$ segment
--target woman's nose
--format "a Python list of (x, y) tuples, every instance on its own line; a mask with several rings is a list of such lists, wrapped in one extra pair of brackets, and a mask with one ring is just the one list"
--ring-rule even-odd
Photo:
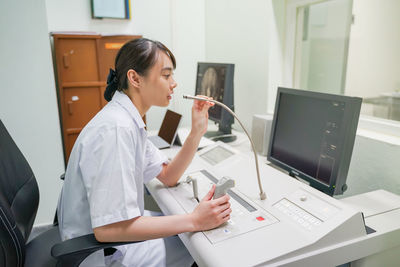
[(170, 86), (171, 90), (172, 90), (177, 87), (177, 83), (174, 79)]

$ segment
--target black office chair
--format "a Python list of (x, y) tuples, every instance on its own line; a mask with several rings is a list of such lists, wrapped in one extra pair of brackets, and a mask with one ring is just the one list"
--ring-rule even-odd
[(11, 267), (23, 267), (21, 266), (44, 267), (64, 266), (73, 267), (78, 266), (90, 254), (98, 250), (136, 242), (104, 243), (97, 242), (93, 234), (87, 235), (61, 242), (58, 227), (55, 223), (51, 228), (38, 236), (26, 244), (29, 237), (36, 214), (39, 202), (39, 193), (37, 183), (34, 175), (28, 163), (0, 120), (0, 266)]

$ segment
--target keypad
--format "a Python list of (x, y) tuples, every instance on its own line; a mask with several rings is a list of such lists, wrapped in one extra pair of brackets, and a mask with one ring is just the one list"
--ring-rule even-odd
[(323, 221), (319, 219), (298, 206), (292, 202), (284, 198), (275, 204), (273, 206), (289, 217), (295, 222), (304, 228), (308, 230), (312, 230), (315, 227), (319, 226), (322, 222)]

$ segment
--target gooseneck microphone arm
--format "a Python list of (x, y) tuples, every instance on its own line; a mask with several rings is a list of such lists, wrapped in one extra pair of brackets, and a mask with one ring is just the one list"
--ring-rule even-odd
[(224, 108), (225, 109), (236, 118), (242, 128), (250, 141), (254, 155), (256, 167), (257, 176), (260, 193), (260, 199), (262, 200), (266, 199), (266, 194), (263, 190), (260, 177), (259, 169), (258, 160), (255, 148), (255, 146), (249, 134), (245, 128), (244, 126), (236, 115), (229, 107), (222, 103), (218, 101), (195, 96), (185, 95), (183, 95), (183, 98), (188, 99), (190, 99), (202, 101), (206, 101), (214, 103)]

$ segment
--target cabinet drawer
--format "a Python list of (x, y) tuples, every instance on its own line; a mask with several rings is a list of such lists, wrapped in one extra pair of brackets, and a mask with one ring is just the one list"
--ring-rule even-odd
[(96, 39), (59, 39), (59, 46), (56, 52), (57, 67), (61, 76), (61, 83), (88, 81), (99, 81), (98, 69), (97, 50)]
[(64, 122), (64, 126), (66, 129), (73, 128), (83, 128), (90, 120), (101, 108), (101, 96), (99, 87), (74, 87), (72, 88), (64, 88), (63, 92), (64, 98), (64, 107), (65, 107), (63, 116), (65, 121)]

